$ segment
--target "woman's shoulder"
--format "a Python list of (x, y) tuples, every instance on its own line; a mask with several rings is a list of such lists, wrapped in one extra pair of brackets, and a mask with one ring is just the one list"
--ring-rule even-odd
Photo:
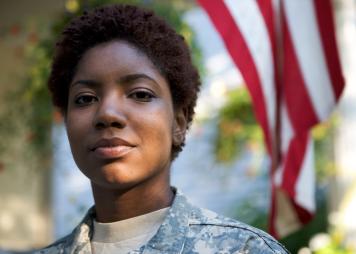
[[(190, 250), (186, 253), (208, 253), (246, 253), (244, 251), (249, 251), (247, 253), (289, 253), (280, 243), (271, 236), (263, 231), (228, 217), (223, 216), (211, 211), (194, 205), (180, 193), (178, 191), (177, 196), (180, 203), (177, 216), (171, 219), (180, 219), (179, 213), (183, 214), (187, 211), (189, 211), (188, 220), (189, 228), (186, 235), (185, 248)], [(176, 225), (173, 221), (171, 225)]]
[(80, 253), (82, 254), (91, 253), (90, 239), (92, 232), (92, 221), (94, 217), (95, 212), (94, 207), (91, 207), (86, 214), (80, 223), (74, 228), (72, 232), (44, 248), (30, 252), (32, 254), (48, 254), (69, 253)]
[(219, 215), (206, 209), (198, 208), (197, 211), (200, 211), (199, 215), (192, 218), (189, 223), (190, 228), (187, 239), (195, 246), (192, 248), (200, 251), (197, 253), (209, 253), (208, 250), (211, 251), (215, 250), (229, 249), (231, 254), (238, 250), (249, 250), (249, 253), (288, 253), (288, 251), (277, 241), (271, 236), (263, 231), (246, 224), (230, 218)]
[(69, 248), (70, 244), (69, 244), (71, 241), (73, 237), (73, 233), (70, 234), (60, 239), (48, 246), (41, 249), (35, 250), (29, 253), (34, 254), (45, 254), (64, 253), (68, 253), (65, 251)]

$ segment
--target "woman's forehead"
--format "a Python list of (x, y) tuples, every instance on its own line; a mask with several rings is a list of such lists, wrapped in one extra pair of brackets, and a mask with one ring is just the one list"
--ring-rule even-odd
[(86, 75), (94, 74), (93, 72), (103, 73), (106, 72), (106, 73), (110, 70), (112, 71), (116, 69), (128, 73), (133, 71), (146, 72), (152, 75), (157, 76), (161, 76), (160, 72), (147, 55), (132, 44), (128, 42), (124, 41), (116, 41), (112, 41), (99, 44), (91, 48), (84, 53), (82, 58), (79, 62), (77, 68), (77, 73), (90, 72)]

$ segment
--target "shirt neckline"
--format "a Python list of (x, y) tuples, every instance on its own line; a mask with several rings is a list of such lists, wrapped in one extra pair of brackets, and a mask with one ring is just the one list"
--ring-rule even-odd
[(163, 222), (170, 208), (168, 207), (155, 211), (142, 215), (124, 220), (108, 223), (100, 223), (93, 219), (93, 235), (92, 242), (113, 243), (128, 240), (136, 237), (148, 234), (153, 231), (156, 232), (160, 226)]

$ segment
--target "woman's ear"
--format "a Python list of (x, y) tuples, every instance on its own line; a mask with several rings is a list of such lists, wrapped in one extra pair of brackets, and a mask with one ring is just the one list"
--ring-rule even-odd
[(185, 140), (185, 136), (187, 127), (187, 123), (186, 110), (180, 108), (180, 109), (175, 110), (175, 116), (173, 130), (173, 145), (176, 146), (180, 146)]

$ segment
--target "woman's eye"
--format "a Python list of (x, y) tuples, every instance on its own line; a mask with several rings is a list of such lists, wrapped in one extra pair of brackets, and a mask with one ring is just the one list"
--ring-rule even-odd
[(78, 97), (75, 99), (75, 104), (78, 105), (82, 106), (83, 105), (87, 105), (91, 104), (96, 101), (97, 101), (97, 98), (95, 96), (87, 95), (83, 95)]
[(136, 91), (132, 93), (131, 92), (130, 97), (138, 101), (144, 102), (148, 102), (152, 100), (155, 96), (154, 97), (153, 93), (146, 91)]

